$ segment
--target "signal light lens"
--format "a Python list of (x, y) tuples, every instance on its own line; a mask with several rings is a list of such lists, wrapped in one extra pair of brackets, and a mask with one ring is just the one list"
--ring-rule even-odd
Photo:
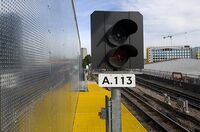
[(110, 64), (115, 67), (117, 67), (121, 66), (125, 63), (127, 62), (128, 58), (128, 54), (126, 53), (127, 52), (122, 49), (120, 49), (115, 52), (114, 53), (109, 59)]
[(121, 67), (128, 61), (129, 57), (133, 57), (137, 56), (138, 53), (136, 48), (134, 46), (130, 45), (123, 45), (121, 46), (115, 50), (113, 50), (109, 53), (108, 60), (109, 64), (113, 67), (115, 68), (119, 68)]
[(133, 21), (128, 19), (123, 19), (119, 21), (112, 27), (112, 28), (109, 32), (108, 31), (107, 38), (110, 44), (113, 45), (118, 46), (124, 44), (124, 43), (127, 39), (129, 36), (130, 35), (136, 32), (138, 27), (137, 28), (137, 24)]

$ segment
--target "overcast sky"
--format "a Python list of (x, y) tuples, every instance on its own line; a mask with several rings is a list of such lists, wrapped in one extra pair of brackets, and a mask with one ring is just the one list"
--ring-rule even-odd
[(144, 47), (157, 46), (162, 46), (171, 45), (170, 39), (163, 39), (163, 36), (168, 35), (174, 35), (172, 42), (172, 45), (185, 45), (187, 44), (193, 47), (200, 46), (200, 0), (75, 0), (75, 5), (78, 22), (79, 30), (81, 39), (81, 43), (82, 47), (87, 47), (89, 54), (91, 49), (90, 39), (90, 15), (93, 11), (97, 10), (116, 11), (138, 11), (142, 13), (144, 18)]

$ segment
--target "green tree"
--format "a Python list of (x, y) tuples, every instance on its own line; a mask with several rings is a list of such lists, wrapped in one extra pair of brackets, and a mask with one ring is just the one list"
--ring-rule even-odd
[(87, 67), (85, 66), (91, 64), (91, 57), (88, 53), (88, 55), (86, 55), (84, 59), (82, 61), (82, 67), (85, 68)]

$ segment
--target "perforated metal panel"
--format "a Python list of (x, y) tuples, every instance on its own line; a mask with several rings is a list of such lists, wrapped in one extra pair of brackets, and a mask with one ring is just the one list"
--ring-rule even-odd
[[(0, 3), (0, 78), (1, 100), (1, 132), (12, 131), (18, 131), (19, 123), (27, 113), (31, 111), (35, 102), (49, 92), (57, 89), (59, 87), (70, 83), (70, 89), (73, 91), (78, 89), (79, 73), (79, 62), (80, 48), (78, 32), (75, 19), (73, 5), (71, 0), (1, 0)], [(69, 105), (69, 109), (73, 109), (70, 103)], [(72, 115), (75, 111), (70, 111)]]

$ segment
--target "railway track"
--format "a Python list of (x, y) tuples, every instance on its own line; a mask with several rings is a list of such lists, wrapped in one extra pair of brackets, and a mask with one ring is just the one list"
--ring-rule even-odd
[(175, 121), (164, 114), (153, 107), (149, 104), (143, 99), (140, 98), (139, 95), (133, 93), (126, 89), (122, 89), (122, 98), (126, 100), (130, 105), (136, 107), (140, 114), (141, 112), (144, 117), (145, 115), (145, 118), (152, 122), (154, 127), (157, 128), (154, 130), (159, 131), (174, 131), (179, 132), (177, 131), (184, 132), (189, 132), (189, 130)]
[(188, 100), (189, 104), (189, 105), (198, 110), (200, 110), (200, 97), (194, 96), (187, 93), (186, 92), (175, 89), (173, 89), (169, 87), (164, 86), (160, 84), (157, 84), (149, 80), (141, 78), (142, 77), (137, 77), (136, 80), (137, 84), (142, 85), (140, 86), (146, 87), (155, 91), (161, 94), (166, 93), (172, 97), (172, 98), (176, 99), (181, 98), (187, 100)]

